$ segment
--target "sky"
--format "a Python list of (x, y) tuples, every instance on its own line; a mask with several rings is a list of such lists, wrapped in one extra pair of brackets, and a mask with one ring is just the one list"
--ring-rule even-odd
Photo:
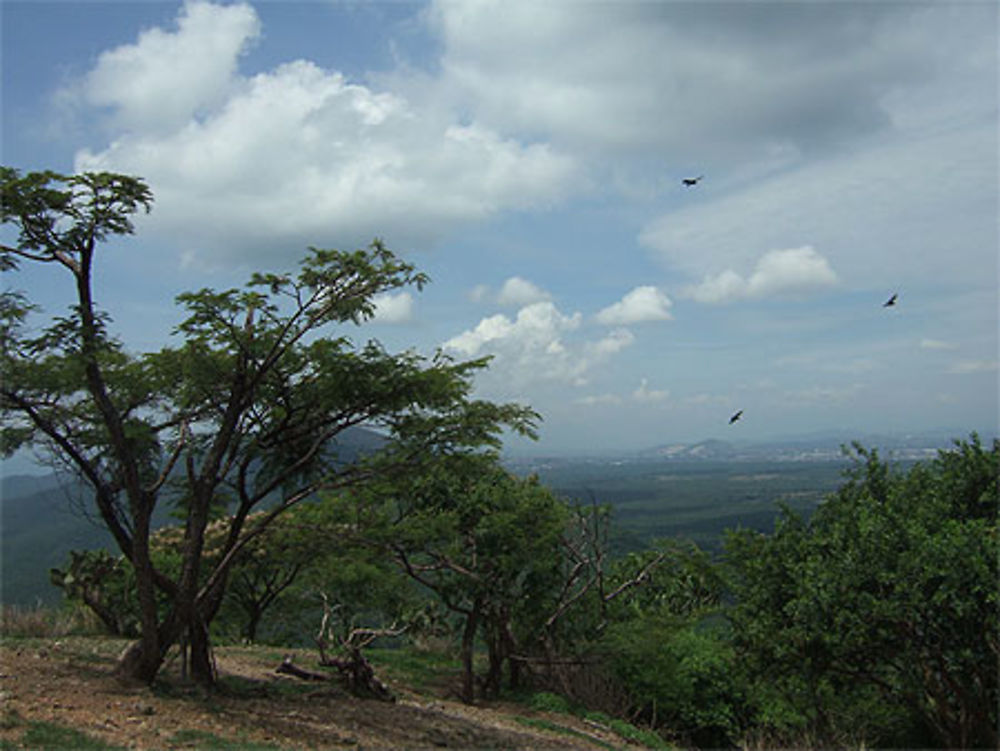
[[(127, 346), (138, 353), (168, 345), (181, 316), (173, 298), (188, 289), (239, 287), (256, 270), (293, 270), (308, 246), (354, 250), (377, 237), (432, 278), (427, 288), (383, 296), (373, 320), (347, 332), (358, 344), (376, 338), (392, 351), (447, 352), (459, 359), (494, 356), (474, 388), (478, 397), (529, 404), (543, 416), (537, 443), (512, 438), (508, 452), (550, 454), (632, 450), (710, 438), (747, 442), (826, 431), (909, 434), (935, 430), (997, 432), (998, 416), (998, 5), (993, 2), (720, 2), (452, 0), (421, 2), (14, 2), (2, 1), (2, 162), (22, 170), (113, 171), (142, 176), (155, 194), (154, 210), (137, 222), (137, 235), (108, 245), (96, 277), (97, 298)], [(53, 315), (65, 312), (72, 289), (57, 269), (21, 267), (3, 285), (23, 290)]]

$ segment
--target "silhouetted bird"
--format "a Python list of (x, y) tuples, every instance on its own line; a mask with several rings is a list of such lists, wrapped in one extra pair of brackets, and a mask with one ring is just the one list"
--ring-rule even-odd
[(890, 307), (895, 306), (896, 302), (898, 298), (898, 293), (893, 293), (891, 297), (883, 304), (883, 307)]
[(682, 178), (682, 184), (687, 187), (692, 187), (696, 185), (704, 176), (703, 175), (693, 178)]
[(740, 410), (733, 414), (729, 420), (729, 424), (733, 424), (740, 419), (743, 413), (743, 410)]

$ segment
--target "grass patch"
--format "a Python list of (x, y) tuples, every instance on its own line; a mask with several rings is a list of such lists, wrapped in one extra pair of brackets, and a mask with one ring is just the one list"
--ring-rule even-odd
[(564, 696), (549, 692), (538, 692), (531, 695), (528, 701), (529, 706), (536, 711), (551, 712), (565, 714), (571, 713), (572, 709), (569, 701)]
[[(579, 706), (575, 706), (563, 696), (549, 692), (535, 692), (522, 701), (535, 711), (574, 715), (601, 725), (626, 740), (659, 751), (670, 751), (674, 748), (658, 734), (651, 730), (638, 728), (623, 720), (611, 717), (605, 713), (586, 710)], [(552, 729), (562, 727), (544, 720), (533, 720), (524, 723)], [(549, 728), (543, 723), (553, 724), (556, 728)], [(567, 731), (576, 732), (568, 727)], [(518, 721), (523, 721), (519, 716)]]
[(659, 751), (671, 751), (674, 747), (667, 742), (658, 734), (651, 730), (638, 728), (624, 721), (615, 719), (610, 724), (611, 729), (620, 736), (630, 741), (641, 744), (646, 748), (655, 749)]
[(24, 723), (28, 726), (18, 743), (8, 741), (4, 743), (3, 749), (17, 749), (26, 748), (35, 751), (65, 751), (70, 748), (76, 751), (125, 751), (124, 747), (110, 744), (75, 729), (47, 722), (31, 721)]
[(453, 656), (438, 652), (418, 650), (410, 648), (376, 648), (365, 650), (365, 655), (380, 674), (384, 673), (393, 679), (406, 685), (413, 690), (423, 692), (439, 686), (442, 680), (448, 680), (461, 670), (461, 661)]
[(16, 605), (3, 605), (0, 609), (0, 637), (22, 637), (53, 638), (77, 635), (98, 635), (102, 633), (102, 629), (95, 616), (85, 609), (77, 607), (64, 607), (54, 608), (41, 606), (31, 607)]
[(193, 748), (203, 751), (281, 751), (280, 747), (270, 744), (249, 742), (245, 740), (232, 740), (221, 738), (209, 732), (196, 729), (182, 729), (173, 734), (169, 740), (171, 747)]
[(528, 727), (547, 730), (561, 734), (585, 739), (589, 742), (612, 751), (616, 751), (616, 747), (589, 734), (543, 719), (517, 716), (514, 719), (519, 723)]

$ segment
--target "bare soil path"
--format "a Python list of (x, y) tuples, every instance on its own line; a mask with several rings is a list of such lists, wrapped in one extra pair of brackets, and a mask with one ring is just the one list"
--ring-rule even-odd
[[(394, 703), (358, 699), (346, 693), (336, 682), (308, 683), (274, 672), (280, 661), (280, 649), (224, 647), (215, 650), (221, 688), (210, 695), (181, 681), (173, 664), (154, 688), (125, 688), (111, 676), (111, 669), (125, 642), (113, 639), (70, 637), (55, 640), (7, 639), (0, 643), (0, 747), (25, 749), (24, 736), (33, 723), (42, 722), (73, 728), (111, 745), (132, 749), (218, 748), (293, 749), (605, 749), (630, 746), (617, 735), (570, 716), (539, 713), (520, 705), (494, 704), (472, 707), (453, 700), (414, 692), (384, 676), (399, 699)], [(295, 664), (314, 669), (315, 653), (297, 652)]]

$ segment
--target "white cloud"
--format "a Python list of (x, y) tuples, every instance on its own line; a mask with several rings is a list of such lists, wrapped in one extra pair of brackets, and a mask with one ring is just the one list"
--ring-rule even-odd
[(380, 323), (400, 323), (408, 321), (412, 318), (413, 306), (413, 297), (408, 291), (395, 294), (385, 293), (375, 296), (372, 301), (375, 306), (374, 321)]
[(957, 345), (953, 343), (935, 339), (924, 338), (920, 340), (919, 345), (921, 349), (938, 350), (953, 350), (957, 348)]
[(124, 130), (163, 133), (182, 127), (207, 109), (217, 105), (231, 92), (239, 56), (260, 34), (260, 22), (254, 10), (248, 4), (216, 5), (207, 2), (191, 1), (183, 6), (177, 20), (177, 31), (173, 33), (154, 28), (141, 32), (135, 44), (125, 45), (101, 53), (94, 68), (87, 75), (80, 93), (88, 104), (111, 109), (113, 123)]
[(815, 385), (810, 387), (786, 391), (784, 395), (785, 402), (790, 404), (828, 406), (839, 405), (852, 401), (865, 387), (861, 384), (855, 383), (842, 386), (827, 386)]
[(654, 402), (661, 402), (668, 399), (670, 392), (666, 390), (649, 389), (648, 384), (648, 379), (642, 378), (639, 387), (633, 391), (632, 396), (634, 400), (647, 403)]
[(685, 397), (681, 403), (686, 406), (726, 406), (731, 405), (733, 401), (730, 397), (722, 395), (715, 395), (703, 392)]
[(947, 371), (952, 374), (969, 374), (985, 372), (993, 372), (998, 370), (998, 361), (994, 360), (965, 360), (954, 363)]
[(163, 233), (196, 252), (216, 254), (228, 260), (274, 252), (297, 252), (306, 244), (337, 246), (365, 244), (378, 234), (393, 245), (431, 242), (467, 222), (512, 209), (533, 209), (560, 200), (574, 185), (575, 163), (545, 143), (528, 143), (504, 136), (476, 119), (455, 120), (446, 109), (415, 105), (402, 96), (348, 81), (342, 74), (300, 59), (246, 78), (236, 70), (241, 49), (258, 33), (259, 22), (249, 6), (217, 6), (200, 3), (184, 7), (176, 31), (147, 30), (137, 43), (107, 51), (83, 84), (89, 102), (107, 107), (120, 130), (104, 149), (77, 152), (76, 170), (109, 170), (144, 175), (156, 195), (156, 207), (144, 226)]
[(599, 395), (590, 395), (577, 399), (576, 403), (586, 406), (607, 405), (614, 406), (622, 404), (622, 400), (619, 396), (612, 394), (601, 394)]
[(489, 287), (484, 284), (477, 284), (468, 292), (468, 299), (475, 303), (480, 303), (485, 301), (489, 293)]
[(600, 323), (608, 325), (622, 325), (661, 320), (669, 320), (673, 317), (669, 311), (672, 304), (669, 298), (654, 286), (639, 286), (630, 291), (619, 301), (603, 309), (596, 314), (596, 320)]
[(616, 353), (630, 346), (634, 343), (635, 339), (634, 335), (627, 329), (622, 328), (614, 330), (598, 341), (588, 344), (588, 350), (593, 356), (601, 357)]
[(551, 300), (551, 295), (531, 282), (515, 275), (505, 281), (498, 295), (498, 304), (518, 308), (538, 302)]
[(578, 335), (583, 319), (582, 314), (564, 315), (550, 300), (524, 306), (513, 319), (501, 313), (482, 319), (476, 326), (449, 339), (441, 346), (468, 358), (488, 354), (494, 357), (489, 370), (479, 381), (493, 383), (504, 389), (514, 386), (520, 387), (529, 382), (557, 381), (577, 386), (584, 385), (593, 369), (634, 343), (635, 336), (626, 329), (617, 329), (596, 340), (584, 340)]
[(587, 365), (569, 352), (561, 339), (565, 334), (578, 328), (582, 318), (579, 312), (570, 316), (562, 315), (552, 302), (538, 302), (521, 309), (514, 320), (500, 314), (482, 319), (476, 327), (446, 341), (442, 346), (468, 357), (489, 353), (495, 356), (495, 366), (490, 371), (505, 372), (519, 383), (539, 379), (579, 381)]
[(889, 127), (885, 94), (933, 80), (939, 67), (958, 68), (948, 54), (964, 54), (959, 33), (934, 36), (935, 27), (993, 22), (988, 12), (944, 24), (934, 11), (894, 4), (805, 3), (800, 5), (753, 3), (722, 7), (712, 3), (592, 3), (437, 0), (427, 13), (442, 42), (441, 77), (452, 97), (508, 130), (546, 134), (582, 149), (629, 152), (647, 160), (651, 150), (719, 164), (777, 149), (814, 151)]
[(514, 324), (504, 315), (498, 314), (481, 320), (474, 329), (466, 331), (450, 339), (443, 344), (443, 348), (455, 350), (465, 356), (475, 356), (487, 345), (491, 342), (503, 339), (511, 335), (514, 330)]
[(753, 272), (745, 279), (733, 270), (728, 269), (715, 276), (706, 276), (700, 284), (691, 286), (684, 291), (686, 295), (700, 302), (709, 303), (722, 303), (745, 299), (757, 299), (779, 295), (798, 294), (834, 285), (837, 281), (837, 277), (826, 259), (809, 246), (804, 247), (769, 251), (759, 259)]

